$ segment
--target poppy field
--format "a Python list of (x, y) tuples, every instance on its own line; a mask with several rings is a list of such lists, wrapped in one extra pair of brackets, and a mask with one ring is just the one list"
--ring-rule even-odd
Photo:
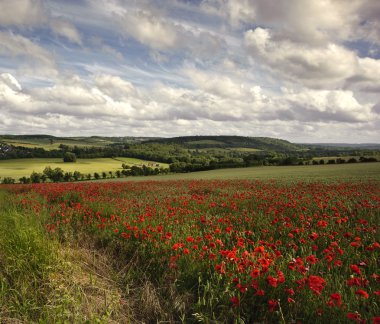
[(180, 180), (174, 181), (118, 182), (15, 185), (13, 197), (20, 211), (27, 211), (37, 218), (46, 215), (43, 220), (46, 231), (61, 242), (90, 240), (95, 248), (107, 250), (124, 271), (123, 300), (128, 300), (129, 286), (137, 285), (143, 277), (151, 281), (163, 303), (169, 300), (172, 314), (158, 314), (156, 320), (171, 320), (183, 322), (292, 323), (326, 322), (331, 323), (380, 323), (380, 242), (378, 233), (380, 210), (380, 187), (378, 181), (352, 182), (291, 182), (239, 180)]

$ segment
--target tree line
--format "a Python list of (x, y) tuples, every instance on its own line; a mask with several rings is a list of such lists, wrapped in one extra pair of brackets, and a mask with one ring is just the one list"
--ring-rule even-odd
[[(66, 172), (62, 169), (58, 167), (54, 169), (48, 166), (41, 172), (35, 172), (33, 171), (29, 177), (24, 176), (18, 179), (19, 183), (27, 184), (32, 183), (59, 182), (84, 181), (88, 180), (109, 179), (133, 176), (146, 176), (162, 174), (167, 174), (170, 170), (167, 168), (157, 167), (153, 168), (145, 165), (139, 166), (130, 166), (123, 164), (123, 169), (114, 171), (106, 171), (90, 173), (82, 173), (78, 171), (70, 172)], [(16, 183), (16, 179), (9, 177), (4, 177), (0, 182), (4, 184), (12, 184)]]

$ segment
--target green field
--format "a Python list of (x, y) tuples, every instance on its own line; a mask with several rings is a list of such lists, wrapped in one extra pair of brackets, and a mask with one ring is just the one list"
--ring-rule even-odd
[(113, 142), (100, 139), (86, 138), (77, 138), (59, 139), (55, 139), (51, 142), (48, 138), (31, 138), (29, 139), (3, 139), (2, 141), (7, 144), (10, 145), (31, 148), (42, 148), (48, 150), (59, 149), (59, 146), (62, 144), (73, 147), (73, 146), (84, 147), (103, 147), (108, 144), (110, 144)]
[(186, 144), (191, 145), (221, 145), (225, 144), (224, 142), (215, 140), (198, 140), (196, 141), (190, 141), (186, 142)]
[[(121, 158), (113, 159), (109, 158), (87, 159), (78, 159), (76, 163), (64, 163), (62, 159), (56, 158), (46, 159), (40, 158), (42, 159), (33, 158), (35, 159), (23, 159), (1, 160), (0, 163), (0, 178), (11, 177), (17, 180), (21, 177), (25, 176), (28, 177), (33, 171), (38, 172), (42, 172), (46, 166), (50, 166), (52, 169), (58, 167), (62, 169), (66, 172), (71, 172), (78, 171), (85, 174), (97, 172), (104, 172), (122, 170), (122, 162), (131, 166), (134, 165), (140, 166), (144, 164), (148, 165), (153, 163), (152, 167), (156, 167), (156, 162), (145, 161), (143, 160), (131, 158)], [(166, 167), (169, 165), (160, 163), (159, 167)]]
[[(122, 178), (122, 180), (160, 180), (193, 179), (257, 179), (262, 180), (269, 179), (292, 180), (332, 180), (336, 179), (347, 180), (358, 180), (375, 179), (380, 180), (380, 163), (358, 163), (354, 164), (313, 165), (303, 166), (273, 166), (241, 168), (222, 169), (189, 173), (181, 173), (155, 176)], [(33, 171), (38, 172), (42, 172), (47, 165), (53, 168), (59, 167), (68, 172), (78, 171), (84, 174), (98, 172), (104, 172), (122, 170), (121, 166), (123, 162), (124, 164), (141, 166), (143, 164), (155, 168), (157, 163), (138, 159), (121, 157), (114, 159), (109, 158), (87, 159), (78, 159), (76, 163), (65, 163), (60, 159), (56, 158), (46, 159), (24, 159), (4, 160), (0, 161), (0, 178), (11, 177), (17, 180), (21, 177), (30, 175)], [(167, 168), (168, 164), (159, 163), (159, 167)]]
[(290, 181), (318, 181), (353, 180), (357, 181), (373, 179), (380, 180), (380, 163), (357, 163), (355, 164), (323, 165), (295, 166), (274, 166), (258, 167), (240, 168), (224, 169), (187, 173), (183, 173), (164, 175), (141, 177), (131, 177), (119, 179), (122, 181), (128, 180), (159, 180), (214, 179), (252, 179), (265, 180), (272, 179)]

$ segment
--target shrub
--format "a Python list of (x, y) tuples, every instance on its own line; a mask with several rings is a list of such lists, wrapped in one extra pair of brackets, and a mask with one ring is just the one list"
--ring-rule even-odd
[(75, 153), (70, 152), (66, 152), (64, 155), (63, 160), (65, 162), (76, 162), (77, 158), (75, 154)]

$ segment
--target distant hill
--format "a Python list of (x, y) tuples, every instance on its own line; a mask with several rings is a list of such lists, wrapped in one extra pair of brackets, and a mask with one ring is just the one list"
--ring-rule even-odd
[(170, 144), (178, 144), (188, 148), (251, 148), (261, 150), (283, 152), (304, 150), (305, 146), (298, 144), (294, 144), (288, 141), (274, 138), (264, 137), (254, 137), (232, 136), (185, 136), (183, 137), (163, 138), (147, 141), (151, 143)]

